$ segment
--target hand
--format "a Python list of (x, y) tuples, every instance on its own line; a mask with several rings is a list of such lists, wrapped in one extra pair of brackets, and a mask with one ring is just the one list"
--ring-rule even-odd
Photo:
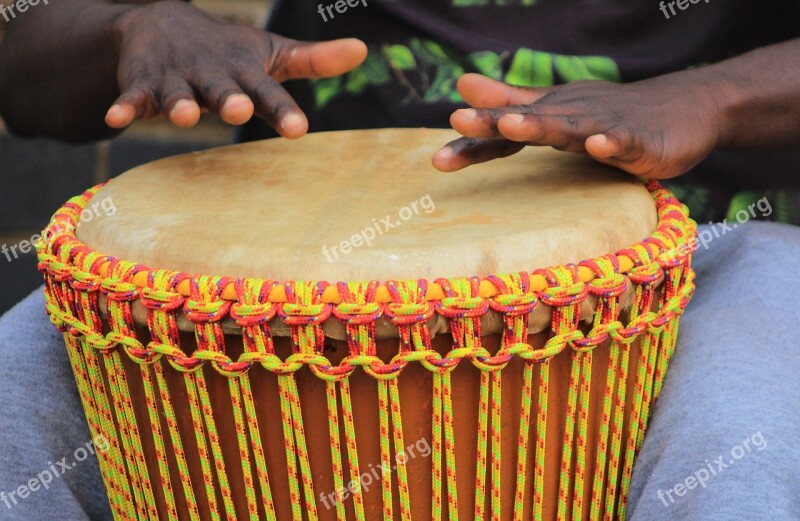
[(600, 162), (615, 166), (632, 174), (654, 179), (672, 178), (686, 172), (706, 157), (719, 143), (720, 124), (716, 102), (707, 92), (714, 90), (701, 82), (691, 83), (694, 70), (630, 84), (617, 84), (599, 81), (586, 81), (548, 88), (517, 88), (476, 74), (467, 74), (458, 81), (458, 89), (467, 103), (475, 108), (457, 110), (451, 117), (451, 126), (465, 137), (449, 143), (434, 156), (433, 165), (441, 171), (455, 171), (472, 164), (512, 155), (528, 145), (553, 147), (560, 150), (586, 154)]
[(191, 127), (198, 122), (202, 107), (219, 114), (225, 122), (235, 125), (246, 123), (254, 114), (262, 118), (285, 137), (296, 138), (307, 133), (308, 120), (280, 83), (289, 79), (330, 77), (344, 73), (359, 65), (366, 58), (367, 48), (360, 40), (347, 39), (321, 43), (299, 42), (252, 28), (221, 21), (185, 3), (168, 1), (132, 8), (120, 17), (115, 25), (119, 53), (118, 82), (121, 94), (106, 115), (106, 125), (117, 129), (126, 127), (135, 120), (164, 115), (179, 127)]

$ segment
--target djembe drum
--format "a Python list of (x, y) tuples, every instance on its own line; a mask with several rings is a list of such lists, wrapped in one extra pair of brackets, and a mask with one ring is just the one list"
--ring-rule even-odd
[[(683, 205), (656, 183), (647, 184), (578, 156), (536, 148), (456, 174), (434, 172), (428, 158), (453, 133), (434, 130), (383, 130), (316, 134), (297, 141), (277, 139), (180, 156), (145, 165), (71, 200), (56, 214), (38, 247), (49, 315), (64, 337), (92, 435), (106, 437), (109, 449), (97, 455), (115, 519), (607, 519), (624, 517), (632, 466), (675, 345), (679, 318), (694, 289), (690, 260), (696, 230)], [(117, 212), (81, 223), (80, 213), (95, 200), (112, 200)]]

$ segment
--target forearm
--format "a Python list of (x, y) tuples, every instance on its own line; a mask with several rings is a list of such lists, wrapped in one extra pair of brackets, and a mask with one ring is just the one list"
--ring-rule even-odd
[(708, 88), (719, 109), (719, 148), (732, 148), (800, 147), (800, 38), (786, 42), (759, 49), (729, 60), (697, 70), (700, 82)]
[(117, 78), (118, 57), (114, 31), (115, 19), (135, 5), (129, 3), (117, 3), (105, 0), (51, 0), (49, 5), (30, 10), (9, 23), (0, 52), (0, 113), (12, 131), (25, 136), (43, 135), (74, 142), (88, 141), (111, 137), (116, 132), (105, 125), (104, 114), (119, 93)]

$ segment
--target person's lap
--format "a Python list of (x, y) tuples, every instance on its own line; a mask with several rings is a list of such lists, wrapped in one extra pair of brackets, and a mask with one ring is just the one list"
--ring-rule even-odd
[(82, 457), (90, 436), (61, 335), (50, 323), (44, 311), (44, 300), (41, 290), (37, 291), (0, 318), (0, 403), (0, 520), (34, 521), (57, 519), (79, 520), (92, 519), (110, 519), (110, 512), (95, 456), (91, 456), (78, 463), (74, 456)]
[[(800, 350), (794, 349), (799, 284), (790, 268), (800, 256), (800, 227), (751, 223), (710, 242), (708, 250), (698, 250), (693, 264), (698, 273), (698, 290), (682, 321), (679, 343), (636, 465), (629, 500), (629, 517), (634, 520), (685, 519), (800, 519), (800, 497), (796, 493), (800, 478), (800, 450), (794, 444), (800, 437), (800, 378)], [(75, 519), (108, 519), (110, 515), (94, 456), (65, 471), (57, 462), (75, 463), (76, 451), (91, 441), (60, 337), (45, 316), (39, 290), (0, 319), (0, 471), (0, 518), (14, 520)], [(48, 471), (56, 476), (47, 487), (29, 487), (29, 481)], [(21, 485), (29, 490), (23, 499), (18, 491)]]
[(800, 350), (797, 345), (800, 282), (794, 268), (800, 255), (800, 228), (774, 224), (750, 223), (709, 242), (709, 249), (697, 251), (693, 264), (697, 274), (697, 292), (682, 320), (678, 345), (634, 470), (629, 511), (633, 520), (714, 519), (800, 519), (800, 448), (796, 445), (800, 435)]

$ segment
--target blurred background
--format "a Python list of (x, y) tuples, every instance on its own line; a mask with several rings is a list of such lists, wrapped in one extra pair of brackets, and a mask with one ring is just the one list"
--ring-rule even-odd
[[(10, 247), (30, 238), (44, 228), (55, 211), (72, 196), (143, 163), (167, 156), (232, 143), (235, 131), (212, 116), (205, 116), (195, 129), (179, 130), (163, 121), (138, 122), (116, 139), (92, 145), (72, 146), (46, 139), (20, 139), (8, 133), (0, 118), (0, 248), (4, 244)], [(31, 252), (10, 260), (0, 253), (0, 315), (42, 284), (42, 279), (36, 268), (37, 263), (35, 253)], [(272, 0), (194, 0), (194, 5), (230, 20), (264, 28)], [(6, 22), (0, 16), (0, 43)]]

